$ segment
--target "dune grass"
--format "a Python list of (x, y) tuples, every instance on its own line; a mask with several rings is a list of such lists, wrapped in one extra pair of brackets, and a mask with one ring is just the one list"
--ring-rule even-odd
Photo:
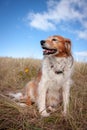
[(57, 108), (56, 112), (52, 113), (50, 117), (46, 118), (42, 118), (39, 114), (36, 106), (34, 105), (24, 108), (19, 107), (16, 102), (10, 99), (6, 95), (8, 92), (13, 91), (13, 92), (23, 89), (26, 84), (29, 81), (35, 77), (37, 77), (36, 76), (41, 65), (41, 61), (36, 59), (28, 58), (30, 59), (21, 59), (5, 58), (1, 57), (3, 58), (0, 58), (0, 130), (86, 130), (87, 126), (87, 64), (85, 63), (75, 63), (75, 68), (74, 73), (72, 77), (74, 82), (71, 89), (70, 102), (70, 107), (69, 109), (70, 111), (68, 116), (67, 119), (63, 117), (61, 113), (62, 111), (62, 105)]

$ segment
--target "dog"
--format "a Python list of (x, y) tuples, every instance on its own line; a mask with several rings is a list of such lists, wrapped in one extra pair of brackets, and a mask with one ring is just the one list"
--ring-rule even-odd
[[(63, 37), (61, 36), (54, 35), (49, 37), (45, 40), (41, 40), (40, 43), (43, 50), (43, 54), (44, 56), (42, 64), (42, 68), (38, 74), (36, 79), (33, 80), (28, 83), (25, 87), (25, 94), (18, 94), (20, 95), (19, 100), (26, 99), (26, 104), (31, 105), (33, 101), (34, 102), (35, 102), (38, 108), (41, 115), (41, 116), (46, 117), (47, 117), (51, 114), (46, 110), (48, 109), (53, 112), (58, 105), (60, 101), (61, 94), (62, 94), (63, 102), (63, 114), (66, 115), (67, 115), (68, 111), (69, 103), (70, 89), (72, 82), (71, 76), (73, 71), (73, 57), (71, 53), (71, 40)], [(16, 99), (16, 96), (15, 97)]]

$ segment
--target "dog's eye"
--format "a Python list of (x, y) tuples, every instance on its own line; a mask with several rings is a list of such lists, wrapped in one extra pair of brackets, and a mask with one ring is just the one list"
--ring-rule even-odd
[(52, 39), (52, 41), (57, 41), (57, 39)]

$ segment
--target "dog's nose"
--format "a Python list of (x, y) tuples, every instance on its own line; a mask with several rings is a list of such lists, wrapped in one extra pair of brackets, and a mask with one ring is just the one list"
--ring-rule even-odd
[(42, 40), (40, 41), (41, 45), (44, 45), (45, 41), (46, 40)]

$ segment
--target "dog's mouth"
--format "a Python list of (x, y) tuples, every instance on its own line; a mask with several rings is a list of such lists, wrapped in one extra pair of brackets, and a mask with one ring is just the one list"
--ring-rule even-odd
[(57, 52), (57, 49), (51, 49), (46, 47), (42, 47), (43, 49), (43, 55), (47, 55), (54, 54)]

